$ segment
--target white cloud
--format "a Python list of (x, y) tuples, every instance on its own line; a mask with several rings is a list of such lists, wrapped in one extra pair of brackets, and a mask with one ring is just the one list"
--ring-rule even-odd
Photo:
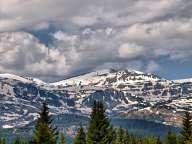
[(135, 24), (131, 26), (121, 30), (117, 36), (119, 40), (126, 41), (132, 41), (141, 45), (145, 48), (145, 50), (147, 53), (147, 57), (154, 57), (167, 56), (172, 59), (189, 59), (192, 55), (191, 49), (192, 43), (190, 39), (192, 36), (192, 20), (191, 18), (189, 19), (177, 19), (164, 21), (148, 23), (144, 24)]
[[(64, 55), (54, 48), (50, 49), (50, 54), (48, 57), (47, 52), (48, 48), (44, 45), (40, 43), (39, 42), (35, 37), (29, 34), (22, 32), (19, 32), (15, 33), (1, 33), (0, 36), (0, 63), (1, 67), (0, 71), (4, 71), (22, 74), (27, 73), (27, 74), (36, 75), (63, 75), (63, 73), (67, 72), (68, 66), (66, 65), (66, 61)], [(53, 70), (55, 70), (54, 72), (53, 74)]]
[[(143, 63), (148, 63), (148, 67), (142, 68), (150, 72), (155, 71), (160, 67), (158, 63), (154, 62), (154, 58), (159, 59), (165, 57), (172, 60), (191, 60), (192, 54), (192, 43), (191, 39), (192, 35), (192, 0), (162, 0), (158, 1), (154, 0), (104, 0), (100, 1), (92, 0), (28, 0), (1, 0), (0, 30), (0, 57), (0, 71), (18, 73), (20, 74), (27, 73), (34, 75), (48, 76), (53, 75), (56, 77), (65, 76), (76, 73), (89, 71), (95, 69), (107, 67), (127, 67), (139, 69), (143, 66)], [(32, 35), (26, 32), (16, 32), (22, 30), (32, 32), (50, 28), (50, 26), (57, 29), (57, 32), (53, 32), (52, 37), (53, 43), (47, 46), (39, 42), (39, 40)], [(49, 57), (46, 55), (49, 47), (50, 53)]]
[[(81, 72), (92, 71), (90, 70), (101, 68), (113, 68), (111, 67), (121, 68), (126, 67), (140, 69), (144, 63), (143, 59), (147, 60), (148, 64), (145, 71), (150, 72), (158, 70), (160, 65), (153, 61), (154, 57), (159, 58), (163, 56), (167, 56), (171, 59), (180, 59), (178, 60), (189, 59), (192, 55), (191, 47), (192, 43), (188, 36), (192, 35), (188, 31), (190, 27), (187, 20), (186, 22), (177, 24), (174, 28), (169, 26), (165, 27), (160, 24), (152, 24), (138, 25), (137, 28), (142, 34), (142, 28), (145, 34), (137, 35), (137, 31), (133, 36), (132, 27), (127, 28), (126, 34), (121, 30), (113, 28), (83, 29), (79, 34), (70, 34), (63, 31), (59, 31), (52, 34), (53, 43), (47, 47), (31, 34), (23, 32), (9, 33), (0, 33), (0, 71), (23, 74), (26, 73), (31, 75), (35, 75), (47, 77), (55, 76), (56, 77), (62, 77)], [(172, 34), (168, 33), (163, 33), (163, 36), (157, 32), (168, 30), (168, 28), (172, 28)], [(186, 32), (180, 31), (183, 26)], [(50, 52), (48, 57), (48, 48)]]
[[(132, 43), (123, 49), (122, 50), (121, 42), (116, 39), (116, 34), (111, 27), (105, 29), (91, 30), (92, 29), (83, 30), (83, 32), (78, 35), (71, 35), (61, 31), (56, 32), (52, 35), (54, 40), (53, 44), (48, 46), (48, 47), (40, 43), (39, 40), (32, 35), (28, 33), (23, 32), (9, 33), (1, 33), (0, 36), (0, 63), (1, 67), (0, 71), (8, 72), (12, 72), (20, 74), (26, 74), (42, 76), (55, 76), (59, 77), (68, 76), (75, 73), (80, 72), (89, 71), (97, 68), (103, 65), (108, 65), (108, 69), (119, 63), (126, 63), (118, 66), (120, 67), (129, 66), (136, 60), (128, 62), (127, 64), (127, 58), (131, 59), (135, 57), (140, 53), (143, 48)], [(122, 59), (125, 55), (119, 54), (119, 52), (124, 52), (126, 55), (125, 61)], [(48, 53), (48, 48), (49, 50), (49, 56)], [(128, 52), (126, 48), (128, 48)]]
[(165, 18), (171, 15), (173, 17), (183, 12), (187, 12), (184, 10), (191, 4), (190, 0), (163, 0), (159, 1), (151, 0), (136, 0), (138, 1), (130, 0), (109, 0), (111, 1), (105, 0), (100, 1), (92, 0), (53, 0), (32, 0), (28, 1), (24, 0), (1, 0), (1, 12), (0, 31), (17, 31), (21, 29), (32, 29), (39, 28), (43, 29), (48, 27), (49, 23), (63, 27), (69, 27), (73, 25), (77, 28), (79, 27), (99, 25), (118, 26), (126, 26), (137, 23), (141, 23), (149, 21), (153, 21), (157, 19)]
[(118, 60), (118, 52), (117, 47), (119, 46), (119, 42), (118, 42), (114, 39), (114, 35), (111, 29), (109, 28), (105, 29), (101, 29), (95, 30), (88, 29), (84, 30), (78, 35), (70, 35), (60, 31), (54, 34), (55, 41), (54, 42), (54, 46), (61, 51), (62, 51), (67, 59), (67, 62), (69, 62), (71, 66), (71, 68), (70, 72), (73, 73), (76, 71), (88, 69), (88, 70), (96, 68), (99, 65), (101, 65), (105, 63)]
[(139, 56), (143, 56), (145, 52), (145, 51), (144, 47), (140, 46), (135, 43), (126, 43), (122, 44), (119, 48), (119, 53), (120, 57), (129, 59), (134, 58)]
[(76, 16), (72, 18), (72, 22), (78, 25), (79, 26), (83, 26), (81, 27), (86, 26), (91, 26), (97, 23), (98, 21), (99, 20), (95, 17), (93, 17), (89, 16), (91, 17), (83, 16)]

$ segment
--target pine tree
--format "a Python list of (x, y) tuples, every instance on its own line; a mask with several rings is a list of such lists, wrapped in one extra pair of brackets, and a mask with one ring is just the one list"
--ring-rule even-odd
[(116, 140), (115, 144), (130, 144), (131, 143), (130, 136), (128, 132), (128, 130), (124, 129), (121, 127), (117, 129), (116, 134)]
[(20, 144), (21, 142), (20, 143), (20, 138), (18, 137), (16, 137), (14, 141), (14, 144)]
[[(160, 137), (148, 137), (144, 139), (141, 143), (142, 144), (161, 144), (161, 142), (159, 138)], [(175, 144), (176, 144), (176, 143), (175, 142)]]
[(39, 118), (38, 118), (34, 133), (33, 138), (33, 139), (32, 143), (39, 144), (56, 144), (57, 136), (58, 134), (57, 129), (52, 127), (52, 120), (50, 115), (49, 114), (49, 110), (48, 106), (46, 102), (44, 102), (42, 108), (41, 107), (41, 112), (39, 114)]
[(118, 127), (117, 133), (116, 144), (124, 144), (124, 135), (125, 135), (124, 131), (122, 127), (120, 127), (119, 129)]
[(110, 123), (108, 118), (107, 117), (105, 113), (105, 109), (103, 104), (100, 102), (96, 102), (95, 100), (92, 110), (90, 124), (88, 129), (87, 140), (87, 144), (110, 144), (112, 140), (111, 129)]
[[(162, 144), (162, 143), (159, 137), (157, 137), (157, 141), (156, 144)], [(175, 144), (176, 144), (176, 143), (175, 142)]]
[(66, 144), (65, 140), (64, 133), (61, 133), (60, 136), (60, 144)]
[(110, 144), (116, 144), (116, 131), (117, 130), (113, 129), (112, 125), (109, 130), (108, 136), (108, 140), (112, 143)]
[(86, 144), (86, 135), (83, 128), (82, 124), (80, 124), (80, 128), (79, 128), (75, 138), (74, 140), (74, 144)]
[(183, 122), (182, 126), (183, 124), (181, 133), (182, 139), (182, 143), (185, 144), (187, 142), (191, 142), (192, 144), (192, 139), (191, 141), (192, 135), (192, 118), (189, 112), (185, 112), (185, 114), (183, 118)]
[(13, 143), (14, 144), (28, 144), (29, 142), (24, 138), (18, 137), (18, 136), (14, 138)]
[(124, 144), (130, 144), (130, 137), (128, 131), (129, 130), (125, 130), (124, 135)]
[(5, 138), (0, 138), (0, 144), (6, 144), (6, 142)]
[(176, 144), (177, 142), (177, 137), (175, 133), (173, 133), (170, 129), (167, 133), (166, 137), (165, 138), (165, 144)]
[(113, 129), (110, 130), (112, 138), (111, 143), (112, 144), (116, 144), (117, 134), (116, 129), (111, 128)]
[(192, 140), (188, 140), (184, 143), (187, 144), (192, 144)]
[(137, 144), (137, 138), (133, 135), (131, 135), (130, 138), (131, 142), (129, 143), (133, 144)]

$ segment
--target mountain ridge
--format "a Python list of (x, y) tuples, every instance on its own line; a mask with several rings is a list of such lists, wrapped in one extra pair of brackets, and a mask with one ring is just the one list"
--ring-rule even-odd
[(52, 114), (56, 115), (60, 115), (68, 113), (86, 116), (90, 115), (92, 103), (96, 100), (102, 101), (105, 105), (108, 113), (110, 117), (132, 118), (149, 120), (169, 124), (174, 124), (179, 125), (181, 121), (181, 117), (184, 111), (188, 110), (192, 111), (192, 82), (187, 82), (168, 80), (153, 74), (148, 74), (131, 70), (103, 70), (105, 71), (94, 72), (54, 83), (46, 83), (35, 78), (22, 76), (21, 77), (9, 74), (0, 74), (0, 126), (8, 127), (23, 126), (35, 120), (37, 113), (42, 102), (46, 99), (48, 102)]
[[(65, 82), (65, 81), (79, 77), (81, 77), (85, 75), (88, 75), (92, 73), (96, 73), (94, 74), (99, 73), (97, 74), (104, 72), (109, 72), (113, 70), (116, 71), (127, 71), (125, 70), (132, 72), (139, 73), (137, 74), (141, 74), (156, 75), (152, 73), (147, 73), (135, 70), (123, 69), (120, 70), (116, 69), (103, 69), (105, 70), (100, 70), (89, 72), (84, 73), (79, 75), (75, 75), (71, 77), (63, 79), (64, 80), (59, 80), (58, 82), (58, 80), (54, 82), (46, 82), (38, 78), (31, 77), (23, 75), (19, 75), (8, 73), (0, 73), (0, 77), (11, 78), (17, 80), (19, 80), (20, 77), (20, 79), (22, 78), (28, 80), (30, 82), (40, 81), (38, 82), (41, 83), (47, 84), (51, 84), (55, 85), (53, 84), (59, 85), (56, 83), (61, 83), (62, 81)], [(192, 80), (192, 78), (191, 77), (182, 79), (183, 78), (179, 79), (166, 79), (161, 77), (162, 79), (176, 82), (191, 82)], [(158, 77), (160, 77), (159, 75)]]

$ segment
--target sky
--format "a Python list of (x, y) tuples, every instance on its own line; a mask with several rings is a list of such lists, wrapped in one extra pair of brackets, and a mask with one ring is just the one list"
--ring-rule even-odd
[(58, 81), (73, 76), (97, 70), (113, 68), (120, 69), (128, 69), (141, 71), (150, 73), (154, 73), (162, 77), (169, 79), (173, 79), (192, 78), (192, 0), (0, 0), (0, 73), (11, 73), (19, 75), (23, 75), (36, 77), (45, 81)]

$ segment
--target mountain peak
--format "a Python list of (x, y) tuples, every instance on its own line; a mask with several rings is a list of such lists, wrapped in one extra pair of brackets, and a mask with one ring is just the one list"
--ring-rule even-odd
[(192, 82), (192, 78), (187, 78), (189, 79), (181, 79), (173, 80), (174, 82), (181, 83)]
[(79, 85), (77, 84), (86, 85), (93, 85), (101, 87), (111, 85), (127, 84), (130, 83), (148, 81), (157, 81), (161, 79), (161, 78), (153, 74), (145, 73), (133, 70), (123, 69), (125, 70), (107, 69), (103, 69), (105, 70), (100, 70), (88, 73), (74, 77), (64, 80), (58, 82), (52, 83), (51, 84), (56, 86), (63, 85), (61, 86), (74, 85)]
[(126, 116), (126, 118), (143, 118), (149, 120), (157, 120), (169, 123), (170, 121), (170, 114), (172, 114), (171, 119), (180, 122), (179, 116), (186, 108), (190, 108), (191, 102), (192, 90), (191, 92), (192, 83), (179, 83), (163, 79), (153, 74), (145, 73), (127, 69), (123, 70), (108, 69), (88, 73), (58, 82), (54, 83), (45, 83), (37, 79), (29, 77), (10, 74), (0, 74), (0, 92), (1, 98), (0, 102), (2, 106), (0, 109), (1, 110), (0, 119), (2, 127), (17, 126), (22, 126), (33, 120), (36, 115), (37, 109), (42, 101), (46, 99), (49, 100), (49, 104), (52, 108), (52, 112), (56, 115), (67, 113), (80, 113), (86, 116), (90, 113), (90, 108), (94, 100), (99, 100), (105, 103), (107, 109), (111, 117), (115, 116)]
[(27, 83), (31, 82), (30, 81), (20, 76), (12, 74), (6, 73), (2, 74), (0, 74), (0, 78), (3, 78), (16, 80), (21, 81)]
[(24, 76), (20, 76), (8, 73), (3, 73), (5, 74), (0, 74), (0, 78), (10, 79), (20, 81), (24, 83), (34, 83), (38, 85), (42, 85), (46, 83), (44, 82), (43, 81), (36, 78), (28, 77)]

